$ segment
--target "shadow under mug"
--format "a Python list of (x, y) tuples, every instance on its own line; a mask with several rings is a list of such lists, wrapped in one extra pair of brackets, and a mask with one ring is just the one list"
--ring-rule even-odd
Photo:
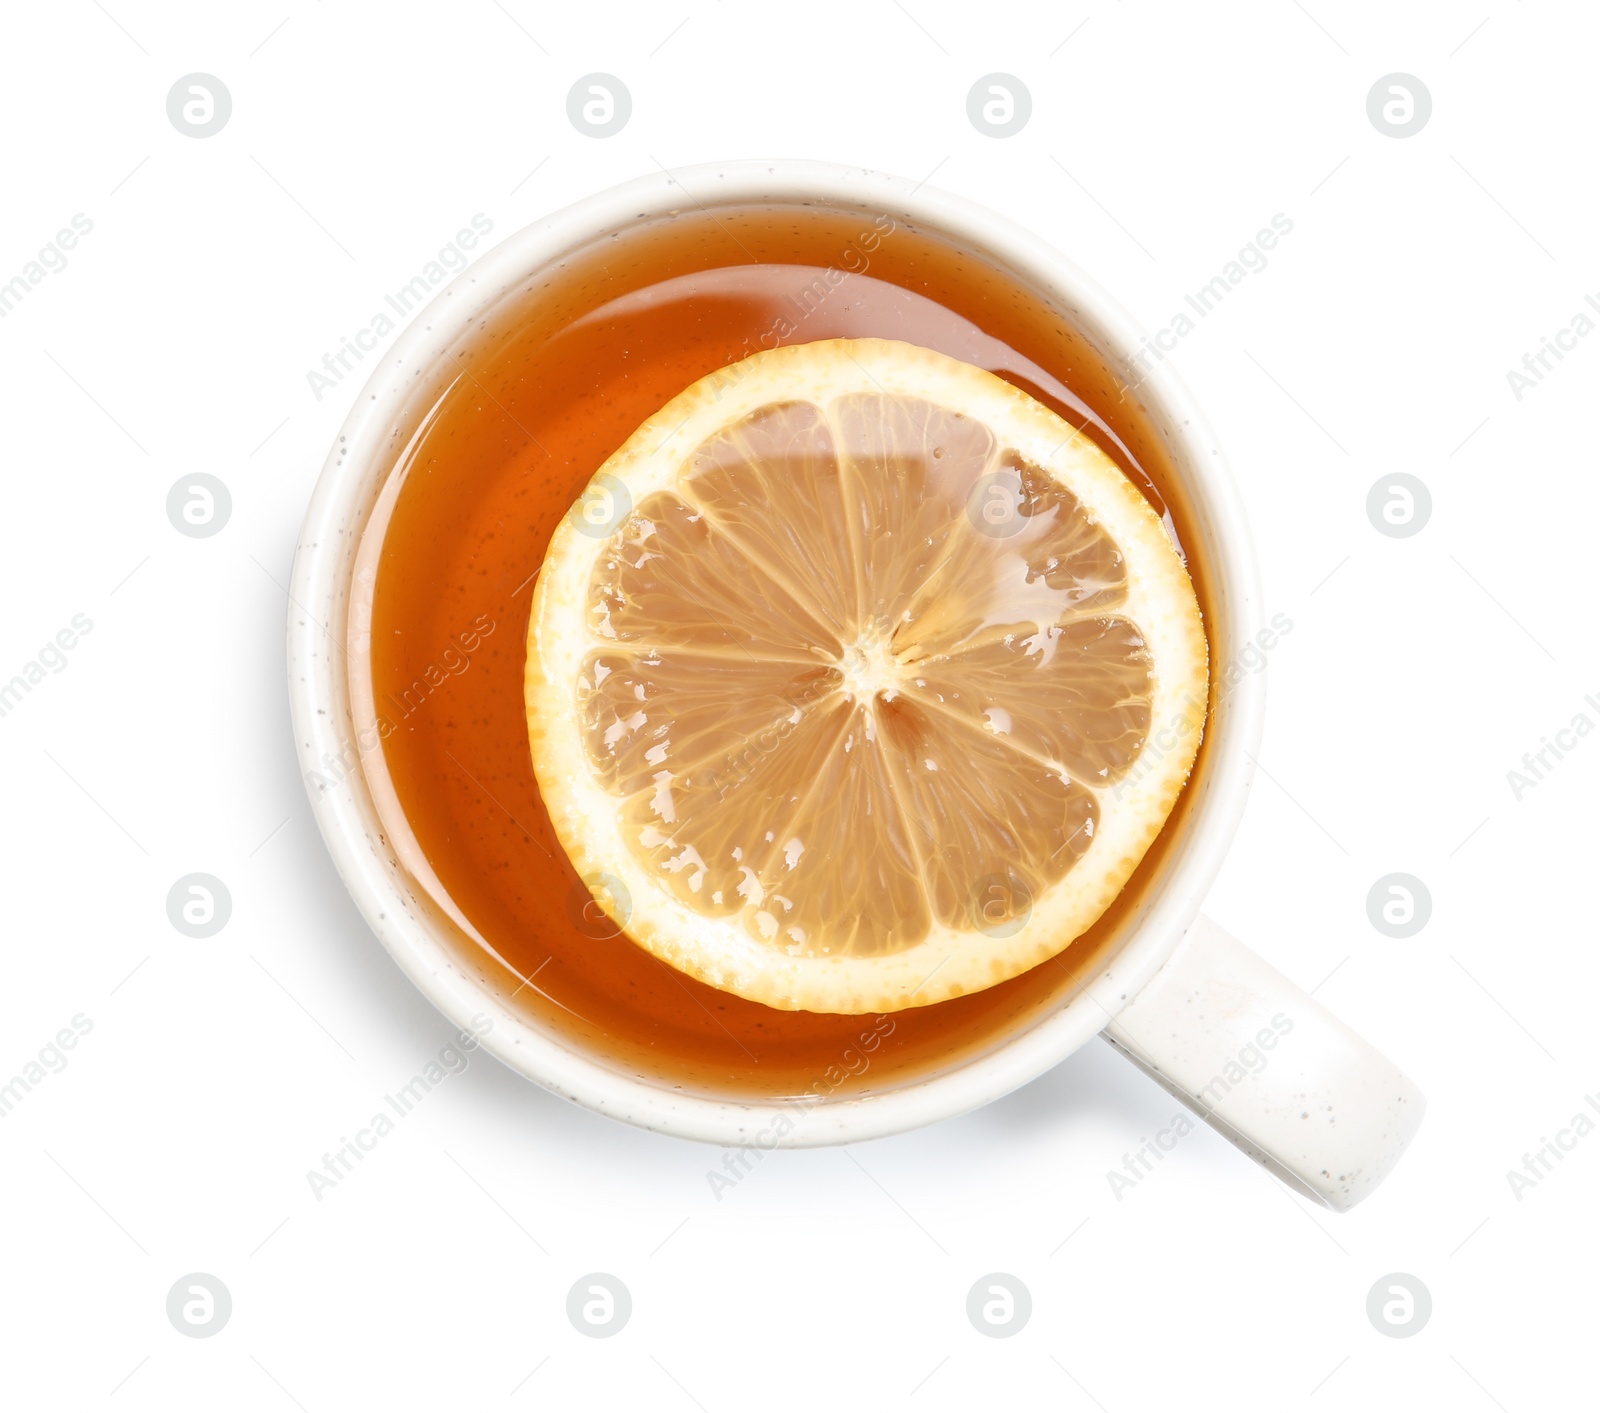
[[(892, 176), (812, 161), (718, 164), (649, 176), (588, 198), (511, 236), (462, 274), (414, 319), (362, 390), (324, 466), (302, 528), (291, 583), (288, 646), (290, 698), (298, 751), (317, 821), (338, 870), (374, 932), (422, 992), (508, 1066), (555, 1093), (604, 1114), (670, 1134), (732, 1146), (812, 1146), (885, 1136), (976, 1108), (1035, 1078), (1099, 1034), (1201, 1117), (1296, 1190), (1336, 1210), (1354, 1206), (1388, 1174), (1422, 1121), (1423, 1096), (1395, 1066), (1271, 967), (1198, 913), (1243, 814), (1262, 722), (1265, 674), (1246, 672), (1219, 691), (1215, 665), (1241, 660), (1261, 633), (1259, 590), (1246, 519), (1215, 438), (1168, 364), (1140, 367), (1140, 329), (1093, 281), (1037, 236), (963, 198)], [(580, 1050), (518, 1009), (463, 957), (458, 933), (470, 930), (409, 836), (377, 749), (360, 746), (365, 662), (348, 651), (345, 631), (371, 609), (373, 536), (398, 488), (391, 473), (454, 370), (448, 357), (480, 322), (541, 270), (607, 234), (684, 211), (811, 203), (904, 221), (982, 259), (1067, 321), (1088, 355), (1073, 377), (1136, 403), (1140, 421), (1170, 473), (1162, 488), (1179, 498), (1194, 561), (1203, 566), (1214, 668), (1203, 768), (1191, 782), (1158, 874), (1075, 991), (1056, 1008), (953, 1067), (884, 1091), (817, 1102), (795, 1123), (780, 1101), (741, 1101), (657, 1085)]]

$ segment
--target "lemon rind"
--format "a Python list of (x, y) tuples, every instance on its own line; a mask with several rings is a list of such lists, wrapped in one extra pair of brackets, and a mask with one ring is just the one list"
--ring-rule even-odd
[(584, 659), (592, 649), (611, 646), (590, 632), (587, 611), (589, 573), (607, 541), (583, 535), (564, 517), (553, 535), (538, 580), (529, 624), (525, 695), (533, 767), (555, 831), (581, 878), (611, 875), (627, 886), (632, 911), (623, 922), (631, 939), (674, 968), (717, 988), (775, 1008), (849, 1014), (876, 1013), (935, 1003), (994, 986), (1060, 953), (1105, 913), (1159, 833), (1192, 769), (1204, 728), (1208, 650), (1195, 590), (1164, 525), (1151, 506), (1099, 447), (1049, 409), (985, 370), (917, 346), (883, 340), (833, 340), (767, 350), (703, 378), (652, 415), (595, 474), (615, 477), (627, 487), (634, 505), (676, 484), (694, 451), (718, 430), (773, 402), (827, 402), (849, 394), (872, 393), (931, 401), (984, 422), (1009, 446), (1067, 488), (1123, 551), (1127, 596), (1115, 612), (1139, 625), (1154, 663), (1151, 727), (1144, 754), (1115, 787), (1100, 791), (1100, 820), (1092, 842), (1066, 876), (1037, 896), (1022, 928), (1005, 939), (934, 922), (924, 940), (895, 953), (865, 956), (791, 956), (753, 938), (737, 917), (708, 918), (663, 890), (624, 838), (617, 803), (589, 770), (572, 698)]

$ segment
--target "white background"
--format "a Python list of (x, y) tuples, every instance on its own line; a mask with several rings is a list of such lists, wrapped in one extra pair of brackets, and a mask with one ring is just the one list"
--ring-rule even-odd
[[(0, 283), (81, 211), (94, 231), (0, 323), (5, 492), (0, 679), (19, 671), (79, 612), (94, 628), (0, 725), (6, 895), (0, 1081), (81, 1012), (94, 1029), (0, 1124), (4, 1235), (0, 1401), (19, 1408), (624, 1407), (980, 1406), (1529, 1410), (1592, 1394), (1598, 1134), (1517, 1201), (1505, 1175), (1600, 1091), (1593, 873), (1600, 734), (1515, 800), (1506, 772), (1600, 693), (1593, 601), (1596, 337), (1517, 401), (1505, 374), (1600, 292), (1592, 11), (1491, 0), (1455, 5), (960, 5), (924, 0), (756, 5), (173, 5), (77, 0), (8, 10), (0, 116), (8, 137)], [(1233, 459), (1261, 553), (1267, 606), (1295, 623), (1272, 657), (1264, 771), (1208, 911), (1396, 1058), (1431, 1100), (1422, 1135), (1382, 1191), (1346, 1217), (1311, 1208), (1203, 1128), (1119, 1203), (1105, 1173), (1174, 1117), (1174, 1102), (1100, 1044), (976, 1115), (857, 1149), (774, 1154), (718, 1201), (705, 1178), (720, 1152), (632, 1130), (559, 1102), (480, 1055), (319, 1204), (304, 1176), (451, 1036), (365, 930), (316, 836), (290, 745), (282, 661), (286, 581), (299, 518), (357, 379), (317, 402), (304, 376), (479, 211), (500, 237), (573, 199), (663, 165), (781, 154), (881, 167), (967, 194), (1044, 233), (1155, 329), (1280, 211), (1295, 229), (1173, 356)], [(617, 1338), (586, 1340), (565, 1318), (567, 1289), (591, 1270), (623, 1279), (635, 1309)], [(964, 1315), (968, 1287), (993, 1270), (1027, 1283), (1034, 1315), (1016, 1338), (983, 1339)], [(214, 539), (184, 539), (165, 518), (167, 488), (204, 470), (231, 488), (232, 520)], [(1392, 870), (1425, 880), (1434, 912), (1420, 935), (1396, 942), (1368, 924), (1366, 890)], [(194, 1270), (226, 1282), (234, 1315), (214, 1339), (184, 1339), (165, 1317), (167, 1289)], [(167, 921), (167, 889), (193, 870), (223, 878), (235, 910), (219, 936), (192, 941)], [(572, 81), (597, 69), (624, 79), (634, 116), (609, 140), (580, 136), (564, 111)], [(988, 139), (967, 120), (967, 89), (991, 70), (1021, 77), (1035, 106), (1020, 135)], [(1422, 534), (1386, 539), (1366, 519), (1368, 487), (1396, 470), (1420, 476), (1434, 500)], [(1383, 1338), (1364, 1313), (1372, 1283), (1398, 1270), (1427, 1284), (1434, 1314), (1415, 1338)], [(194, 70), (221, 77), (235, 105), (225, 130), (194, 141), (167, 120), (167, 90)], [(1421, 77), (1435, 105), (1422, 133), (1396, 141), (1368, 122), (1367, 90), (1394, 70)]]

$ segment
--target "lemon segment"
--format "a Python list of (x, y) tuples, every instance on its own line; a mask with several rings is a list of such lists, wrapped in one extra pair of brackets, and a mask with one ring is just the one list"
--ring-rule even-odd
[(1161, 519), (1103, 452), (1052, 411), (991, 373), (919, 347), (883, 340), (832, 340), (765, 351), (701, 379), (655, 414), (606, 463), (550, 540), (529, 625), (525, 699), (534, 770), (558, 837), (598, 901), (639, 946), (707, 984), (776, 1008), (838, 1013), (882, 1012), (933, 1003), (997, 984), (1062, 951), (1106, 910), (1161, 829), (1194, 763), (1206, 715), (1207, 647), (1194, 588)]

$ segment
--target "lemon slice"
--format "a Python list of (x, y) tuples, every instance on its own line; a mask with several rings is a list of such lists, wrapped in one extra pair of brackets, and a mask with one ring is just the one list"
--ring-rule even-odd
[(556, 833), (598, 903), (634, 941), (685, 974), (770, 1007), (837, 1013), (886, 1012), (992, 987), (1062, 951), (1104, 912), (1160, 830), (1192, 767), (1204, 723), (1208, 654), (1195, 592), (1174, 544), (1149, 504), (1100, 449), (1051, 411), (992, 374), (920, 347), (880, 340), (833, 340), (764, 351), (698, 381), (648, 420), (602, 468), (553, 535), (537, 586), (529, 630), (525, 699), (534, 769)]

